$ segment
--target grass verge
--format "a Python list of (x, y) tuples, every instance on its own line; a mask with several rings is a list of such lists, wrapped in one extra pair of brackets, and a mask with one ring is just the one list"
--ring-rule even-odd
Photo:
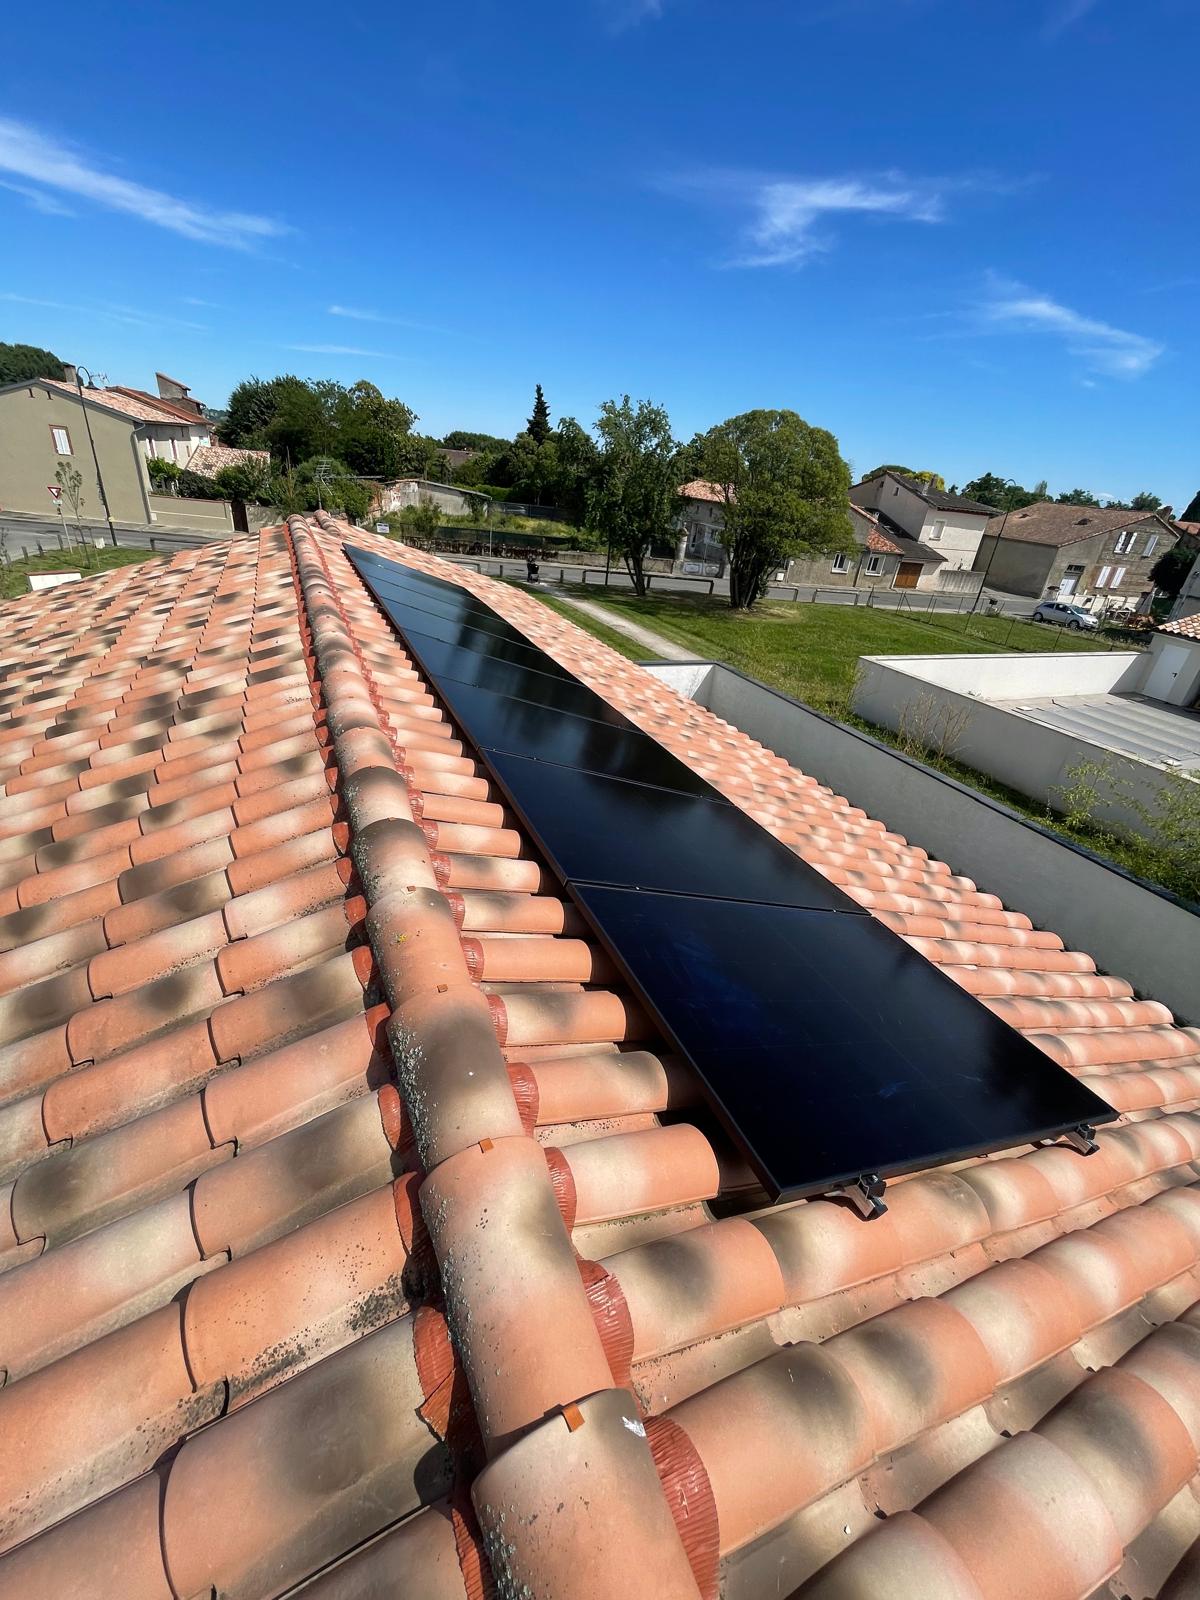
[[(751, 614), (735, 612), (721, 599), (674, 595), (638, 597), (590, 588), (570, 591), (643, 625), (702, 657), (724, 661), (822, 711), (841, 717), (847, 713), (859, 656), (881, 654), (944, 654), (994, 653), (1002, 649), (1090, 651), (1107, 647), (1094, 638), (1006, 618), (969, 617), (946, 613), (928, 621), (906, 613), (860, 606), (765, 602)], [(568, 609), (572, 620), (594, 632), (590, 619)], [(638, 659), (639, 648), (625, 641), (618, 648)]]
[(143, 549), (107, 546), (94, 549), (86, 555), (77, 550), (57, 552), (18, 558), (0, 567), (0, 599), (14, 598), (28, 593), (27, 577), (32, 573), (79, 572), (84, 579), (106, 570), (163, 558), (158, 553)]

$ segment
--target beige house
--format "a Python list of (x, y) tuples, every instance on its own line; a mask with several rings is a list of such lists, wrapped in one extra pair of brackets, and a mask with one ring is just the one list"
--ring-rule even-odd
[[(122, 386), (82, 389), (73, 381), (39, 378), (0, 387), (0, 511), (40, 516), (57, 515), (58, 503), (51, 492), (59, 465), (70, 465), (82, 475), (80, 514), (86, 522), (103, 522), (108, 514), (116, 522), (146, 524), (159, 520), (147, 467), (156, 458), (209, 475), (234, 454), (214, 444), (213, 427), (182, 385), (159, 374), (159, 390), (171, 389), (172, 398)], [(72, 514), (66, 497), (62, 498), (63, 513)]]
[(109, 515), (117, 522), (146, 524), (152, 521), (146, 455), (138, 429), (126, 408), (113, 404), (102, 390), (79, 390), (54, 380), (40, 379), (0, 386), (0, 511), (42, 516), (57, 515), (57, 500), (49, 491), (56, 483), (56, 469), (62, 464), (81, 473), (80, 511), (85, 521), (104, 522), (106, 497)]
[(980, 563), (988, 570), (991, 587), (1040, 599), (1054, 598), (1105, 610), (1147, 610), (1155, 589), (1149, 573), (1157, 560), (1178, 541), (1179, 534), (1168, 518), (1157, 513), (1041, 502), (993, 518), (980, 551)]
[(935, 571), (912, 572), (912, 582), (897, 586), (916, 587), (942, 586), (944, 574), (975, 569), (978, 552), (994, 508), (966, 497), (933, 488), (923, 482), (886, 471), (851, 488), (851, 503), (877, 513), (885, 531), (910, 541), (939, 557)]
[[(947, 557), (936, 548), (920, 543), (872, 510), (851, 503), (848, 509), (857, 551), (791, 561), (777, 577), (778, 582), (822, 588), (903, 588), (935, 585)], [(723, 496), (718, 485), (695, 479), (678, 490), (683, 504), (679, 519), (681, 534), (676, 557), (684, 569), (723, 575), (728, 561), (723, 540)]]
[[(128, 417), (137, 425), (139, 448), (146, 459), (162, 459), (183, 467), (188, 466), (196, 450), (213, 443), (213, 426), (207, 419), (190, 409), (139, 390), (123, 386), (109, 386), (103, 389), (83, 392), (93, 394)], [(43, 380), (72, 395), (79, 395), (75, 383)]]

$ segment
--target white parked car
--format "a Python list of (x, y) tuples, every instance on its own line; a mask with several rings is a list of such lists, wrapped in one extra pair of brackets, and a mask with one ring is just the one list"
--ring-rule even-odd
[(1058, 600), (1047, 600), (1040, 603), (1033, 612), (1032, 617), (1033, 622), (1050, 623), (1076, 630), (1096, 631), (1100, 625), (1098, 617), (1081, 606)]

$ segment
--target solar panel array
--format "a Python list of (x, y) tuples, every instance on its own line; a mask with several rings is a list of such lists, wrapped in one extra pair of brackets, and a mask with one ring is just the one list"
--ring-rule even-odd
[(922, 957), (469, 591), (356, 548), (349, 557), (537, 846), (666, 1038), (691, 1065), (713, 1109), (774, 1201), (850, 1187), (860, 1197), (874, 1175), (896, 1174), (1082, 1129), (1116, 1117), (1111, 1108)]

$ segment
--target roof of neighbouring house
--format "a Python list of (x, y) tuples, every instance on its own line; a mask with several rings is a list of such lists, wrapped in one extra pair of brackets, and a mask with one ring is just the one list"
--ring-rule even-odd
[[(991, 515), (995, 508), (962, 495), (937, 489), (921, 480), (911, 478), (895, 472), (877, 475), (889, 476), (935, 509), (985, 515)], [(876, 480), (862, 480), (863, 483)]]
[[(384, 1595), (740, 1600), (999, 1600), (1144, 1595), (1190, 1600), (1200, 1587), (1200, 1035), (988, 892), (514, 587), (318, 516), (6, 603), (0, 649), (0, 1181), (6, 1185), (0, 1221), (0, 1597), (147, 1600), (203, 1595), (270, 1600), (315, 1576), (312, 1600)], [(826, 1197), (749, 1213), (685, 1064), (672, 1059), (347, 559), (353, 545), (460, 586), (488, 604), (956, 982), (1122, 1112), (1087, 1159), (1062, 1146), (1013, 1150), (896, 1180), (878, 1221)]]
[(852, 519), (858, 517), (868, 524), (865, 539), (866, 548), (873, 553), (903, 555), (904, 549), (899, 540), (885, 532), (879, 515), (872, 510), (851, 504), (849, 508)]
[[(84, 389), (84, 395), (88, 400), (105, 405), (139, 422), (153, 422), (208, 426), (204, 418), (146, 392), (115, 386), (109, 386), (101, 389)], [(64, 380), (44, 379), (38, 381), (77, 398), (79, 393), (77, 386)]]
[(998, 535), (1003, 526), (1003, 539), (1054, 546), (1062, 546), (1126, 528), (1136, 528), (1149, 520), (1170, 531), (1169, 526), (1155, 513), (1134, 512), (1128, 509), (1088, 507), (1047, 502), (1040, 502), (1008, 513), (995, 515), (989, 522), (987, 533)]
[(720, 485), (704, 480), (697, 479), (685, 483), (679, 488), (678, 493), (682, 498), (723, 504), (726, 499)]
[(944, 564), (948, 558), (945, 554), (932, 546), (914, 538), (904, 529), (884, 512), (875, 512), (875, 516), (888, 538), (905, 561), (934, 565)]
[(257, 461), (265, 466), (271, 460), (269, 451), (226, 446), (218, 444), (198, 445), (186, 463), (187, 469), (202, 476), (213, 477), (224, 467)]

